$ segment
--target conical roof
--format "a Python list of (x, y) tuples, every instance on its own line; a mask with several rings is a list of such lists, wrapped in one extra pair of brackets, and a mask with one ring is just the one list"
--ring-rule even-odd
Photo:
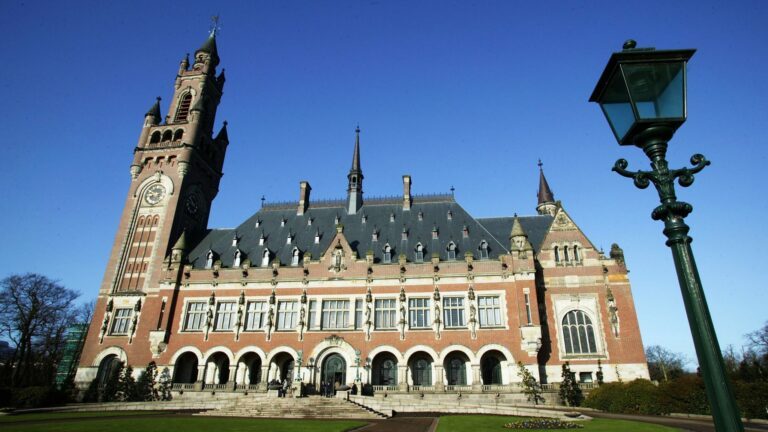
[(217, 140), (215, 141), (224, 141), (228, 143), (228, 135), (227, 128), (228, 122), (224, 121), (221, 129), (217, 135), (215, 139)]
[(219, 59), (216, 41), (215, 32), (211, 32), (210, 36), (206, 40), (196, 51), (196, 53), (200, 52), (204, 52), (209, 54), (211, 58), (211, 62), (214, 66), (219, 63)]
[(553, 192), (552, 192), (544, 175), (541, 161), (539, 161), (540, 173), (539, 185), (538, 194), (538, 204), (551, 203), (555, 202)]
[(518, 217), (515, 217), (513, 223), (512, 229), (511, 230), (510, 237), (517, 237), (522, 236), (527, 237), (527, 235), (523, 229), (522, 226), (519, 221)]
[(352, 162), (351, 171), (361, 171), (360, 166), (360, 152), (359, 148), (360, 144), (359, 135), (360, 131), (359, 126), (355, 129), (356, 134), (355, 143)]
[(158, 95), (155, 102), (150, 109), (146, 112), (145, 117), (148, 116), (153, 116), (157, 119), (160, 119), (161, 115), (160, 110), (160, 103), (161, 99)]
[(185, 231), (183, 231), (181, 235), (177, 241), (174, 245), (172, 249), (175, 250), (179, 250), (184, 251), (186, 247)]

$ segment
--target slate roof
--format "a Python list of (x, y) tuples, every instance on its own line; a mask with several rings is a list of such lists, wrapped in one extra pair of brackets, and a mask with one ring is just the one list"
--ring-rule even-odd
[[(449, 195), (423, 197), (415, 196), (410, 210), (403, 210), (401, 199), (368, 200), (355, 215), (347, 215), (345, 200), (310, 203), (309, 209), (302, 215), (296, 215), (297, 203), (265, 206), (235, 229), (211, 229), (188, 254), (189, 262), (196, 268), (204, 268), (209, 250), (214, 252), (214, 259), (220, 259), (224, 267), (232, 267), (236, 250), (241, 250), (241, 259), (249, 258), (254, 266), (260, 266), (265, 247), (270, 251), (270, 262), (277, 257), (283, 265), (290, 264), (294, 248), (298, 248), (301, 257), (309, 251), (316, 260), (327, 250), (336, 232), (336, 221), (344, 226), (343, 233), (351, 247), (362, 259), (370, 249), (374, 254), (374, 262), (383, 263), (385, 246), (390, 245), (392, 262), (396, 262), (399, 255), (404, 253), (410, 262), (416, 262), (416, 247), (419, 242), (423, 246), (424, 261), (429, 261), (433, 253), (439, 253), (441, 260), (448, 260), (447, 250), (451, 241), (456, 245), (456, 260), (463, 260), (465, 252), (470, 251), (479, 260), (481, 241), (487, 242), (489, 259), (495, 259), (508, 252), (513, 217), (476, 219), (470, 215)], [(533, 216), (519, 218), (530, 240), (537, 251), (552, 221), (552, 216)], [(237, 247), (232, 244), (234, 236), (238, 237)], [(264, 235), (264, 244), (259, 246), (259, 238)], [(437, 239), (433, 239), (433, 229), (437, 229)], [(320, 236), (319, 243), (314, 243), (317, 232)], [(465, 237), (463, 233), (465, 225), (469, 234)], [(374, 231), (378, 233), (377, 240), (372, 239)], [(288, 234), (292, 234), (291, 243), (287, 242)], [(405, 229), (407, 239), (402, 238)]]

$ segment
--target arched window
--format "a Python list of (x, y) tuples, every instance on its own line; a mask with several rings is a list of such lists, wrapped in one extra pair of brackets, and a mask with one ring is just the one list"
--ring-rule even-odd
[(384, 250), (383, 262), (386, 263), (391, 263), (392, 261), (392, 248), (388, 244), (384, 246)]
[(264, 250), (262, 257), (262, 266), (265, 267), (269, 266), (269, 261), (270, 255), (269, 250)]
[(488, 244), (484, 239), (480, 244), (479, 248), (480, 254), (480, 259), (487, 259), (488, 257)]
[(163, 133), (162, 140), (164, 142), (173, 140), (172, 139), (173, 133), (171, 130), (167, 130)]
[(448, 260), (455, 260), (456, 258), (456, 245), (452, 242), (450, 242), (447, 248), (447, 254)]
[(412, 361), (411, 366), (413, 385), (422, 386), (432, 386), (432, 379), (431, 375), (432, 363), (431, 359), (424, 355)]
[(209, 250), (206, 256), (206, 261), (205, 268), (207, 269), (211, 269), (213, 264), (214, 255), (213, 251)]
[(415, 252), (415, 262), (419, 262), (419, 263), (423, 262), (424, 258), (424, 249), (423, 247), (420, 243), (416, 245)]
[(554, 249), (554, 258), (556, 263), (559, 263), (560, 261), (560, 251), (558, 246), (555, 246)]
[(182, 139), (183, 135), (183, 129), (177, 129), (174, 134), (173, 141), (178, 141)]
[(448, 385), (466, 385), (466, 370), (465, 363), (463, 359), (459, 357), (454, 357), (449, 360), (448, 364), (448, 368), (447, 375)]
[(294, 248), (292, 252), (291, 265), (294, 266), (298, 266), (299, 263), (300, 253), (298, 249), (299, 248)]
[(569, 262), (570, 260), (569, 248), (568, 246), (564, 246), (563, 250), (564, 254), (564, 260), (565, 262)]
[(161, 135), (160, 131), (155, 131), (151, 136), (150, 140), (150, 144), (154, 144), (159, 143), (161, 139)]
[(597, 353), (596, 340), (595, 342), (594, 328), (591, 320), (588, 315), (581, 310), (572, 310), (564, 316), (562, 323), (563, 340), (566, 354), (592, 354)]
[(176, 117), (175, 118), (175, 122), (183, 122), (187, 121), (187, 118), (189, 113), (192, 97), (191, 93), (186, 93), (181, 97), (177, 111)]
[(234, 255), (233, 268), (236, 268), (240, 266), (241, 262), (241, 255), (242, 255), (240, 250), (236, 250)]
[(573, 257), (574, 261), (578, 262), (581, 261), (581, 256), (580, 251), (578, 246), (574, 245), (573, 248)]

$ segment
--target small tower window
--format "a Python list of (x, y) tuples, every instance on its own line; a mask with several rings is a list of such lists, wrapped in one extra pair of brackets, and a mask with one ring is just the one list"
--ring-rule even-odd
[(154, 144), (159, 143), (161, 139), (161, 135), (160, 131), (155, 131), (151, 136), (150, 140), (150, 144)]
[(299, 257), (300, 253), (298, 249), (299, 248), (294, 248), (292, 252), (291, 265), (294, 266), (298, 266), (299, 262)]
[(164, 142), (173, 140), (172, 139), (173, 133), (171, 130), (167, 130), (163, 133), (162, 140)]
[(455, 260), (456, 258), (456, 245), (452, 242), (450, 242), (447, 248), (447, 252), (448, 260)]
[(267, 267), (269, 266), (270, 256), (269, 250), (265, 250), (263, 253), (262, 258), (262, 265), (263, 267)]
[(574, 261), (578, 262), (581, 261), (581, 256), (580, 251), (578, 246), (574, 245), (572, 250), (573, 254), (573, 257)]
[(480, 244), (479, 248), (480, 254), (480, 259), (487, 259), (488, 257), (488, 244), (484, 239)]
[(420, 263), (423, 262), (424, 258), (424, 251), (423, 247), (420, 243), (416, 245), (415, 252), (415, 261)]
[(183, 130), (181, 129), (177, 129), (174, 134), (173, 141), (179, 141), (182, 139), (183, 135)]
[(234, 255), (233, 268), (236, 268), (240, 266), (241, 262), (241, 255), (242, 255), (240, 250), (236, 250)]
[(569, 248), (568, 246), (564, 246), (563, 248), (564, 260), (565, 262), (569, 262), (570, 260), (569, 252)]
[(214, 254), (212, 250), (209, 250), (206, 256), (206, 263), (205, 268), (207, 269), (211, 269), (213, 265), (213, 262)]
[(186, 122), (187, 120), (190, 108), (192, 97), (191, 93), (186, 93), (180, 99), (175, 120), (177, 122)]
[(391, 246), (387, 244), (384, 248), (384, 253), (383, 262), (386, 263), (391, 263), (392, 261), (392, 251)]
[(554, 249), (554, 258), (556, 263), (559, 263), (560, 261), (560, 250), (558, 246), (555, 246)]

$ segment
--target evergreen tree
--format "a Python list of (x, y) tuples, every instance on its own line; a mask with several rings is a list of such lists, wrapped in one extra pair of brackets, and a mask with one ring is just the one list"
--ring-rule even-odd
[(124, 363), (121, 362), (119, 367), (117, 367), (110, 369), (110, 374), (106, 380), (99, 399), (102, 402), (110, 402), (118, 400), (118, 393), (120, 385), (120, 381), (124, 370)]
[(598, 369), (596, 375), (598, 386), (602, 386), (604, 382), (604, 374), (603, 374), (601, 361), (602, 360), (598, 359)]
[(524, 365), (519, 361), (517, 364), (519, 369), (518, 374), (522, 380), (523, 393), (527, 396), (527, 400), (535, 403), (536, 405), (540, 402), (544, 402), (545, 400), (542, 396), (542, 390), (540, 385), (536, 379)]
[(130, 365), (124, 368), (123, 368), (118, 381), (118, 390), (116, 396), (116, 400), (121, 401), (136, 401), (137, 399), (136, 382), (133, 376), (133, 369)]
[(562, 401), (568, 406), (574, 407), (580, 405), (583, 399), (583, 395), (580, 387), (572, 372), (571, 373), (569, 362), (566, 362), (562, 367), (562, 381), (560, 385), (559, 395)]
[(136, 383), (136, 391), (137, 399), (141, 401), (152, 401), (159, 400), (157, 385), (157, 375), (158, 375), (156, 363), (152, 360), (142, 373)]
[(158, 388), (160, 400), (167, 401), (172, 399), (171, 388), (172, 390), (172, 379), (168, 368), (166, 366), (162, 371), (159, 376), (158, 383)]

